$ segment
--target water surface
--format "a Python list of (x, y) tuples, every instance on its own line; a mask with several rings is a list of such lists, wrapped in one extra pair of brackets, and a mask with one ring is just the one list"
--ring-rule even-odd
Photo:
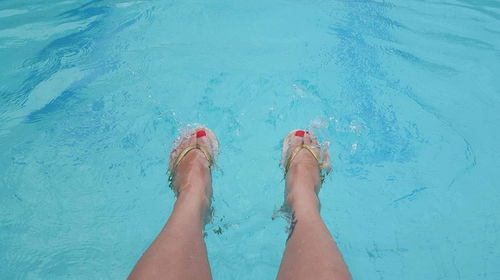
[(171, 144), (186, 123), (207, 124), (218, 136), (221, 146), (218, 165), (222, 169), (214, 174), (214, 222), (206, 227), (206, 241), (214, 279), (275, 279), (284, 248), (286, 221), (270, 219), (283, 200), (282, 171), (279, 166), (281, 140), (290, 129), (315, 127), (322, 140), (330, 141), (334, 170), (321, 189), (322, 215), (339, 246), (355, 279), (499, 279), (500, 252), (499, 157), (500, 59), (500, 3), (496, 1), (190, 1), (4, 1), (0, 3), (0, 245), (0, 275), (6, 279), (124, 279), (170, 215), (175, 198), (165, 176)]

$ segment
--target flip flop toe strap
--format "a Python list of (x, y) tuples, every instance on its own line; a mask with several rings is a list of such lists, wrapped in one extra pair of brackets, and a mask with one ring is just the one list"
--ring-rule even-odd
[(312, 154), (318, 162), (318, 164), (321, 171), (322, 169), (322, 163), (319, 154), (315, 152), (311, 146), (303, 144), (296, 147), (290, 155), (287, 161), (285, 168), (285, 174), (284, 172), (285, 177), (288, 172), (290, 165), (292, 161), (296, 155), (300, 150), (304, 148), (311, 152)]
[(187, 153), (194, 149), (198, 149), (202, 151), (209, 163), (210, 168), (213, 164), (211, 155), (206, 148), (198, 144), (197, 144), (186, 147), (186, 148), (182, 151), (176, 159), (170, 172), (169, 180), (171, 181), (175, 177), (175, 173), (178, 166)]

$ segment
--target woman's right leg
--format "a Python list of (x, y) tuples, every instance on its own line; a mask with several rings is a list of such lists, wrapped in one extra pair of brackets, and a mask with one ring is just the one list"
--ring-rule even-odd
[[(319, 203), (317, 195), (320, 186), (319, 177), (319, 169), (317, 161), (307, 149), (301, 149), (294, 158), (287, 173), (286, 184), (287, 195), (286, 202), (293, 212), (293, 220), (291, 226), (291, 230), (279, 271), (277, 279), (351, 279), (349, 271), (337, 246), (319, 213)], [(305, 144), (316, 144), (307, 133), (304, 137), (293, 136), (292, 143), (296, 145)]]
[[(140, 259), (127, 279), (203, 279), (212, 279), (206, 249), (202, 234), (203, 222), (209, 203), (212, 191), (210, 167), (206, 157), (201, 150), (195, 149), (188, 152), (176, 168), (176, 174), (173, 187), (178, 194), (173, 211), (165, 226)], [(200, 137), (192, 137), (183, 142), (176, 149), (178, 155), (184, 148), (197, 144), (208, 147), (208, 141), (204, 134)]]

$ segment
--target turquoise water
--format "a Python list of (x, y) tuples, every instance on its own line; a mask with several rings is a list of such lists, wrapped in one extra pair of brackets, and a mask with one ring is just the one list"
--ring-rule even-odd
[(168, 218), (175, 200), (165, 175), (171, 143), (186, 124), (199, 123), (209, 126), (217, 135), (221, 145), (218, 170), (214, 175), (214, 221), (206, 227), (206, 241), (214, 279), (273, 279), (277, 272), (287, 236), (283, 219), (271, 219), (283, 200), (282, 170), (279, 165), (281, 140), (290, 129), (314, 127), (331, 148), (334, 169), (321, 189), (322, 216), (334, 236), (355, 279), (500, 279), (499, 129), (500, 89), (500, 1), (181, 1), (0, 1), (0, 273), (2, 279), (124, 279)]

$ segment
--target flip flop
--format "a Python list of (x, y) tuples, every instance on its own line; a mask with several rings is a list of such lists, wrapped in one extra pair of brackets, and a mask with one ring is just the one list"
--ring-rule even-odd
[(330, 159), (329, 152), (327, 147), (320, 152), (319, 153), (314, 150), (316, 148), (321, 148), (320, 144), (313, 146), (305, 144), (299, 145), (290, 152), (291, 146), (291, 138), (294, 136), (303, 137), (307, 134), (311, 134), (307, 131), (301, 130), (292, 130), (292, 131), (288, 133), (283, 142), (282, 151), (282, 158), (281, 165), (284, 166), (284, 175), (285, 179), (292, 161), (297, 154), (300, 150), (305, 149), (309, 151), (314, 157), (317, 160), (320, 171), (320, 175), (321, 183), (323, 183), (325, 176), (328, 175), (331, 169)]
[[(176, 171), (178, 166), (187, 153), (194, 149), (198, 149), (202, 151), (209, 163), (209, 169), (215, 164), (216, 158), (218, 154), (218, 149), (219, 145), (216, 137), (212, 130), (202, 126), (199, 126), (194, 129), (186, 133), (180, 137), (174, 142), (170, 158), (171, 158), (168, 169), (167, 174), (169, 174), (169, 180), (172, 184), (175, 179)], [(192, 137), (200, 138), (203, 137), (207, 137), (208, 141), (207, 145), (196, 144), (187, 146), (181, 151), (177, 155), (176, 151), (177, 147), (185, 141), (189, 141)]]

